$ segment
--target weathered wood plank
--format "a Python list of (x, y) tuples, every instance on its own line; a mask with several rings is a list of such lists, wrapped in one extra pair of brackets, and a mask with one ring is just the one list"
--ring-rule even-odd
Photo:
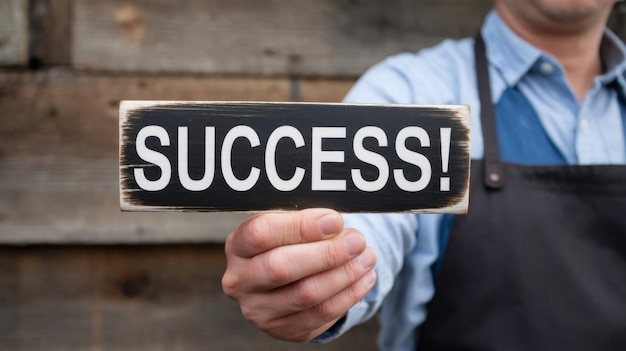
[(26, 65), (28, 61), (28, 0), (0, 0), (0, 65)]
[[(11, 244), (44, 243), (136, 243), (221, 241), (246, 215), (122, 213), (119, 209), (118, 164), (118, 108), (120, 99), (243, 100), (290, 101), (291, 85), (289, 79), (155, 76), (97, 76), (71, 73), (60, 69), (36, 73), (0, 73), (0, 180), (0, 243)], [(302, 100), (339, 101), (352, 81), (337, 81), (338, 89), (329, 81), (302, 81)]]
[(45, 247), (0, 247), (0, 350), (45, 350), (49, 351), (92, 350), (177, 350), (181, 351), (204, 350), (302, 350), (375, 350), (376, 321), (360, 326), (337, 341), (326, 345), (307, 345), (282, 342), (270, 338), (245, 321), (237, 305), (222, 293), (221, 279), (225, 266), (223, 247), (219, 245), (170, 246), (80, 247), (51, 246)]
[(221, 241), (247, 216), (240, 214), (205, 214), (173, 213), (159, 215), (147, 213), (137, 213), (129, 214), (120, 212), (117, 179), (117, 160), (49, 156), (0, 157), (0, 242), (25, 244), (42, 243), (88, 243), (187, 242)]
[(78, 68), (117, 71), (251, 73), (305, 75), (342, 75), (355, 76), (388, 55), (403, 51), (415, 51), (423, 47), (430, 46), (446, 38), (474, 35), (493, 1), (489, 0), (460, 1), (456, 0), (357, 0), (290, 1), (268, 0), (248, 1), (240, 0), (224, 1), (220, 0), (194, 1), (117, 0), (113, 1), (84, 0), (76, 2), (73, 36), (73, 60)]
[(25, 73), (0, 73), (0, 110), (5, 118), (0, 119), (0, 149), (4, 153), (47, 154), (51, 143), (55, 146), (55, 154), (92, 157), (113, 156), (117, 154), (118, 136), (118, 109), (120, 100), (129, 98), (148, 99), (215, 100), (243, 100), (282, 101), (289, 100), (289, 83), (287, 79), (198, 77), (152, 76), (143, 77), (123, 76), (96, 76), (77, 74), (62, 70), (50, 70), (31, 74)]
[(73, 0), (31, 0), (29, 8), (30, 16), (29, 26), (30, 36), (30, 60), (32, 65), (36, 67), (60, 65), (70, 65), (71, 61), (71, 28)]
[(351, 79), (331, 79), (292, 79), (292, 101), (323, 102), (329, 102), (340, 101), (348, 92), (355, 82)]
[(125, 100), (120, 106), (120, 205), (124, 211), (257, 211), (296, 210), (323, 206), (343, 212), (398, 212), (463, 214), (467, 212), (469, 185), (469, 107), (465, 105), (426, 106), (389, 104), (385, 105), (317, 103), (147, 101)]

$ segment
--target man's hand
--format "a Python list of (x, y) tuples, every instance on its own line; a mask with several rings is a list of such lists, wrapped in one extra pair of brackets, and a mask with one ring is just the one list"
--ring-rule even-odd
[(354, 229), (343, 229), (343, 220), (337, 212), (323, 209), (310, 209), (297, 212), (277, 214), (266, 214), (255, 216), (242, 223), (237, 230), (229, 235), (226, 241), (225, 250), (228, 261), (227, 268), (222, 280), (224, 292), (239, 303), (244, 317), (271, 336), (284, 340), (304, 342), (317, 336), (329, 328), (355, 304), (362, 299), (375, 284), (376, 275), (373, 269), (376, 260), (374, 252), (367, 247), (363, 235)]

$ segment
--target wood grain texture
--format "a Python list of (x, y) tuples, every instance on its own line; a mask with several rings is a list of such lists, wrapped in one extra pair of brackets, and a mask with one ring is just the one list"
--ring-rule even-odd
[(20, 65), (22, 66), (28, 64), (28, 0), (0, 0), (0, 66), (4, 65), (13, 66)]
[[(119, 207), (118, 167), (118, 105), (122, 98), (150, 99), (219, 100), (251, 100), (284, 101), (290, 98), (290, 84), (289, 79), (151, 76), (106, 76), (75, 74), (61, 69), (35, 73), (0, 73), (0, 179), (0, 243), (7, 244), (50, 243), (144, 243), (221, 241), (246, 215), (120, 213)], [(337, 102), (342, 96), (335, 95), (337, 91), (344, 92), (350, 81), (337, 81), (339, 88), (332, 90), (333, 82), (313, 81), (314, 86), (326, 86), (325, 90), (316, 89), (309, 95), (303, 91), (301, 98), (322, 99)], [(303, 81), (302, 86), (308, 86), (309, 82)]]
[(288, 1), (270, 0), (247, 1), (241, 0), (176, 1), (132, 0), (99, 1), (95, 0), (76, 1), (73, 35), (73, 62), (80, 69), (123, 71), (239, 73), (341, 76), (356, 76), (372, 65), (389, 55), (404, 51), (414, 51), (437, 43), (446, 38), (471, 36), (478, 30), (487, 11), (492, 4), (491, 0), (460, 1), (456, 0), (325, 0), (319, 1), (297, 0)]
[(35, 67), (40, 67), (62, 65), (71, 65), (71, 35), (73, 0), (31, 0), (29, 8), (30, 18), (29, 25), (30, 41), (30, 58), (31, 64)]
[(219, 245), (176, 245), (166, 246), (86, 247), (82, 246), (14, 247), (0, 247), (0, 350), (44, 350), (48, 351), (101, 350), (115, 351), (128, 350), (139, 351), (168, 350), (189, 351), (200, 350), (257, 351), (291, 350), (296, 351), (375, 350), (375, 339), (378, 327), (375, 320), (354, 329), (337, 341), (326, 345), (294, 344), (275, 340), (259, 331), (243, 318), (238, 306), (224, 295), (221, 288), (221, 279), (225, 266), (223, 247)]

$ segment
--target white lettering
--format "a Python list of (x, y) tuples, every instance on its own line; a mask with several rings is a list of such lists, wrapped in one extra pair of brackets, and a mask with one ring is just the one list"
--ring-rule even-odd
[(257, 167), (252, 167), (248, 177), (242, 180), (235, 177), (232, 168), (231, 160), (232, 158), (232, 148), (236, 139), (242, 137), (248, 139), (252, 148), (256, 147), (260, 145), (260, 141), (256, 132), (248, 126), (240, 125), (231, 129), (225, 136), (221, 153), (221, 163), (223, 176), (227, 184), (235, 191), (248, 191), (255, 185), (259, 178), (260, 171)]
[(346, 180), (336, 180), (322, 179), (321, 172), (322, 163), (326, 162), (343, 163), (344, 161), (344, 151), (322, 151), (322, 139), (327, 138), (346, 138), (346, 127), (312, 127), (312, 191), (346, 191)]
[(411, 137), (417, 138), (420, 142), (422, 147), (430, 147), (430, 142), (429, 137), (426, 131), (420, 127), (413, 126), (403, 128), (397, 135), (395, 144), (396, 152), (400, 159), (408, 163), (419, 167), (421, 171), (421, 177), (416, 181), (408, 181), (405, 176), (403, 170), (399, 169), (394, 169), (394, 178), (399, 188), (405, 191), (412, 192), (422, 191), (430, 182), (432, 172), (429, 160), (423, 155), (410, 150), (406, 146), (406, 140)]
[(215, 127), (205, 127), (205, 165), (204, 176), (199, 180), (194, 180), (189, 176), (188, 157), (188, 127), (178, 127), (178, 171), (180, 182), (185, 189), (192, 191), (201, 191), (207, 189), (211, 184), (214, 178), (215, 168)]
[(389, 175), (389, 167), (385, 158), (379, 154), (368, 150), (363, 147), (363, 142), (366, 137), (374, 137), (378, 142), (379, 146), (388, 146), (387, 136), (381, 128), (372, 126), (368, 126), (360, 129), (356, 132), (353, 143), (353, 147), (355, 155), (358, 159), (366, 163), (373, 165), (378, 169), (379, 175), (377, 179), (372, 181), (368, 181), (363, 178), (361, 170), (355, 169), (351, 170), (352, 179), (356, 187), (363, 191), (373, 192), (381, 190), (387, 183)]
[(292, 178), (288, 180), (285, 180), (279, 177), (276, 167), (276, 148), (278, 143), (281, 138), (291, 138), (294, 142), (297, 149), (305, 145), (304, 139), (302, 135), (295, 127), (289, 126), (281, 126), (272, 132), (267, 142), (265, 157), (266, 170), (269, 181), (278, 191), (291, 191), (297, 188), (303, 180), (306, 171), (302, 167), (297, 167)]
[(156, 151), (147, 148), (145, 140), (149, 137), (157, 137), (162, 146), (170, 146), (170, 140), (167, 132), (163, 127), (157, 126), (146, 126), (141, 129), (138, 134), (136, 140), (136, 151), (138, 156), (145, 161), (157, 165), (161, 171), (161, 175), (159, 179), (152, 181), (147, 179), (143, 168), (135, 168), (134, 173), (135, 179), (140, 188), (147, 191), (159, 191), (163, 189), (169, 184), (171, 177), (171, 166), (170, 162), (166, 156)]

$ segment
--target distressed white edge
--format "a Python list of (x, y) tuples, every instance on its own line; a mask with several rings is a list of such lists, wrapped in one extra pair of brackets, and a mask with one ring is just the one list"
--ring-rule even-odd
[[(186, 212), (227, 213), (278, 213), (291, 212), (308, 208), (309, 207), (304, 207), (296, 209), (276, 209), (254, 210), (226, 210), (218, 209), (212, 210), (205, 207), (198, 209), (184, 207), (170, 206), (145, 206), (128, 204), (125, 200), (122, 206), (121, 204), (121, 210), (125, 212)], [(467, 194), (466, 194), (465, 198), (452, 206), (440, 208), (428, 209), (422, 209), (395, 211), (339, 211), (342, 213), (401, 213), (424, 214), (466, 214), (468, 209)], [(333, 209), (332, 205), (325, 208)]]
[(128, 109), (125, 105), (125, 101), (120, 101), (119, 112), (118, 137), (118, 184), (119, 190), (120, 208), (123, 212), (130, 204), (124, 199), (123, 192), (122, 169), (122, 157), (123, 135), (123, 127), (127, 121), (127, 117)]
[(349, 103), (309, 102), (286, 102), (246, 101), (198, 101), (176, 100), (122, 100), (120, 103), (120, 119), (122, 115), (126, 116), (128, 111), (146, 107), (192, 104), (217, 105), (224, 104), (251, 104), (266, 105), (270, 104), (277, 105), (319, 105), (352, 106), (375, 106), (388, 107), (415, 108), (429, 108), (456, 111), (469, 130), (469, 105), (458, 104), (446, 105), (399, 104), (360, 103)]
[[(455, 111), (460, 120), (469, 132), (471, 123), (470, 118), (470, 105), (426, 105), (404, 104), (362, 104), (303, 102), (273, 102), (251, 101), (191, 101), (169, 100), (121, 100), (119, 111), (119, 167), (118, 177), (120, 202), (121, 211), (138, 212), (162, 212), (166, 211), (181, 212), (235, 212), (250, 213), (273, 212), (290, 212), (296, 210), (271, 210), (273, 209), (248, 211), (220, 210), (212, 210), (207, 208), (195, 209), (182, 207), (150, 206), (133, 205), (125, 200), (123, 193), (121, 155), (123, 127), (127, 122), (129, 111), (147, 107), (178, 105), (189, 104), (204, 104), (208, 105), (225, 104), (246, 104), (305, 105), (378, 106), (399, 108), (429, 108)], [(469, 206), (469, 188), (471, 173), (471, 153), (469, 149), (471, 145), (471, 133), (467, 133), (468, 146), (468, 175), (465, 194), (461, 200), (454, 205), (442, 208), (398, 211), (391, 211), (395, 213), (419, 213), (442, 214), (467, 214)]]

